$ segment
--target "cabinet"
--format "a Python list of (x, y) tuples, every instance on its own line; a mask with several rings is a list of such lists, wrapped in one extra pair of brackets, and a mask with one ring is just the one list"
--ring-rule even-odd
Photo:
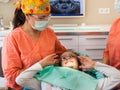
[(81, 52), (85, 53), (90, 57), (95, 60), (101, 61), (99, 60), (101, 60), (103, 56), (103, 52), (106, 46), (107, 39), (108, 35), (81, 35), (83, 36), (79, 36), (79, 42), (78, 40), (79, 44), (79, 52)]
[(70, 50), (74, 50), (74, 51), (78, 52), (79, 48), (79, 41), (78, 43), (79, 39), (78, 41), (79, 37), (77, 34), (76, 36), (70, 35), (66, 36), (68, 35), (64, 35), (62, 36), (58, 36), (58, 38), (62, 44), (63, 45), (68, 49)]
[(57, 34), (58, 38), (63, 45), (68, 49), (75, 50), (73, 51), (84, 53), (86, 54), (93, 59), (98, 61), (102, 60), (103, 52), (105, 48), (107, 40), (108, 35), (107, 34), (105, 35), (99, 34), (101, 35), (97, 34), (99, 35), (95, 34), (93, 35), (89, 35), (79, 34), (78, 33), (75, 35), (66, 35), (68, 34), (64, 35), (58, 35)]

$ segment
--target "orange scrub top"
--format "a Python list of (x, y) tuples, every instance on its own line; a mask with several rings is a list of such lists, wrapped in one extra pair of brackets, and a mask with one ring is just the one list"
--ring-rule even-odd
[(10, 87), (15, 89), (16, 90), (20, 90), (21, 87), (16, 84), (15, 81), (16, 77), (18, 76), (21, 71), (29, 67), (42, 59), (46, 56), (53, 53), (61, 54), (62, 53), (67, 50), (61, 44), (57, 38), (54, 32), (51, 28), (47, 28), (40, 33), (39, 40), (36, 42), (34, 42), (30, 36), (23, 31), (21, 27), (19, 27), (14, 30), (7, 36), (5, 37), (4, 44), (2, 50), (2, 64), (4, 75), (7, 80), (6, 87)]
[(109, 57), (109, 65), (113, 66), (120, 70), (120, 18), (118, 18), (113, 24), (109, 33), (108, 39), (105, 51), (104, 52), (104, 57)]

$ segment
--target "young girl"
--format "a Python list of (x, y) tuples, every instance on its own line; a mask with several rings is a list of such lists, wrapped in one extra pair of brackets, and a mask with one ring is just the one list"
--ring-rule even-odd
[[(120, 83), (120, 72), (116, 69), (115, 68), (104, 64), (99, 62), (96, 62), (87, 57), (80, 56), (79, 55), (79, 60), (78, 58), (76, 54), (70, 51), (65, 51), (61, 56), (61, 66), (63, 67), (48, 66), (54, 64), (56, 64), (51, 60), (49, 58), (51, 55), (45, 58), (48, 58), (40, 61), (41, 62), (36, 63), (29, 68), (24, 71), (21, 73), (19, 75), (16, 79), (16, 83), (21, 86), (24, 87), (28, 88), (32, 90), (70, 90), (83, 90), (81, 87), (84, 88), (88, 88), (84, 90), (109, 90), (113, 89), (116, 85)], [(78, 69), (95, 69), (99, 71), (105, 75), (105, 77), (98, 79), (98, 80), (94, 78), (90, 77), (90, 75), (81, 72), (84, 72), (82, 71), (78, 71)], [(74, 87), (75, 84), (76, 86), (76, 83), (80, 83), (83, 85), (80, 85), (78, 84), (77, 87)], [(87, 87), (89, 84), (93, 86), (90, 87)], [(79, 65), (78, 61), (80, 60), (81, 64)], [(85, 78), (82, 80), (81, 76), (82, 77)], [(61, 76), (60, 78), (57, 76)], [(69, 81), (70, 79), (71, 81), (71, 82)], [(73, 89), (72, 89), (73, 87), (75, 88)], [(65, 83), (60, 83), (63, 82)], [(80, 75), (81, 77), (79, 77)], [(62, 80), (61, 78), (62, 76)], [(86, 79), (87, 78), (89, 79)]]

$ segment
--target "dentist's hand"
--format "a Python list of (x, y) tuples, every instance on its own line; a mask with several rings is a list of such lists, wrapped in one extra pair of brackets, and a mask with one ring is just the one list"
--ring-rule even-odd
[(53, 64), (59, 63), (58, 54), (57, 56), (54, 52), (54, 54), (51, 54), (47, 56), (41, 60), (39, 62), (43, 68), (50, 65), (55, 65)]
[(81, 69), (89, 69), (94, 68), (96, 62), (89, 58), (90, 57), (78, 56), (79, 59), (80, 57), (80, 61), (82, 64), (82, 65), (78, 67)]

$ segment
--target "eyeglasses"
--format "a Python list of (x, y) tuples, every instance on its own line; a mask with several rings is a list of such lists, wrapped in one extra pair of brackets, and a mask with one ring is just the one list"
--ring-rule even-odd
[(49, 20), (50, 19), (50, 15), (46, 16), (42, 16), (32, 15), (33, 14), (29, 15), (35, 18), (35, 19), (43, 21), (41, 20)]
[(76, 56), (70, 55), (66, 56), (62, 56), (61, 59), (63, 61), (73, 58), (77, 57)]

